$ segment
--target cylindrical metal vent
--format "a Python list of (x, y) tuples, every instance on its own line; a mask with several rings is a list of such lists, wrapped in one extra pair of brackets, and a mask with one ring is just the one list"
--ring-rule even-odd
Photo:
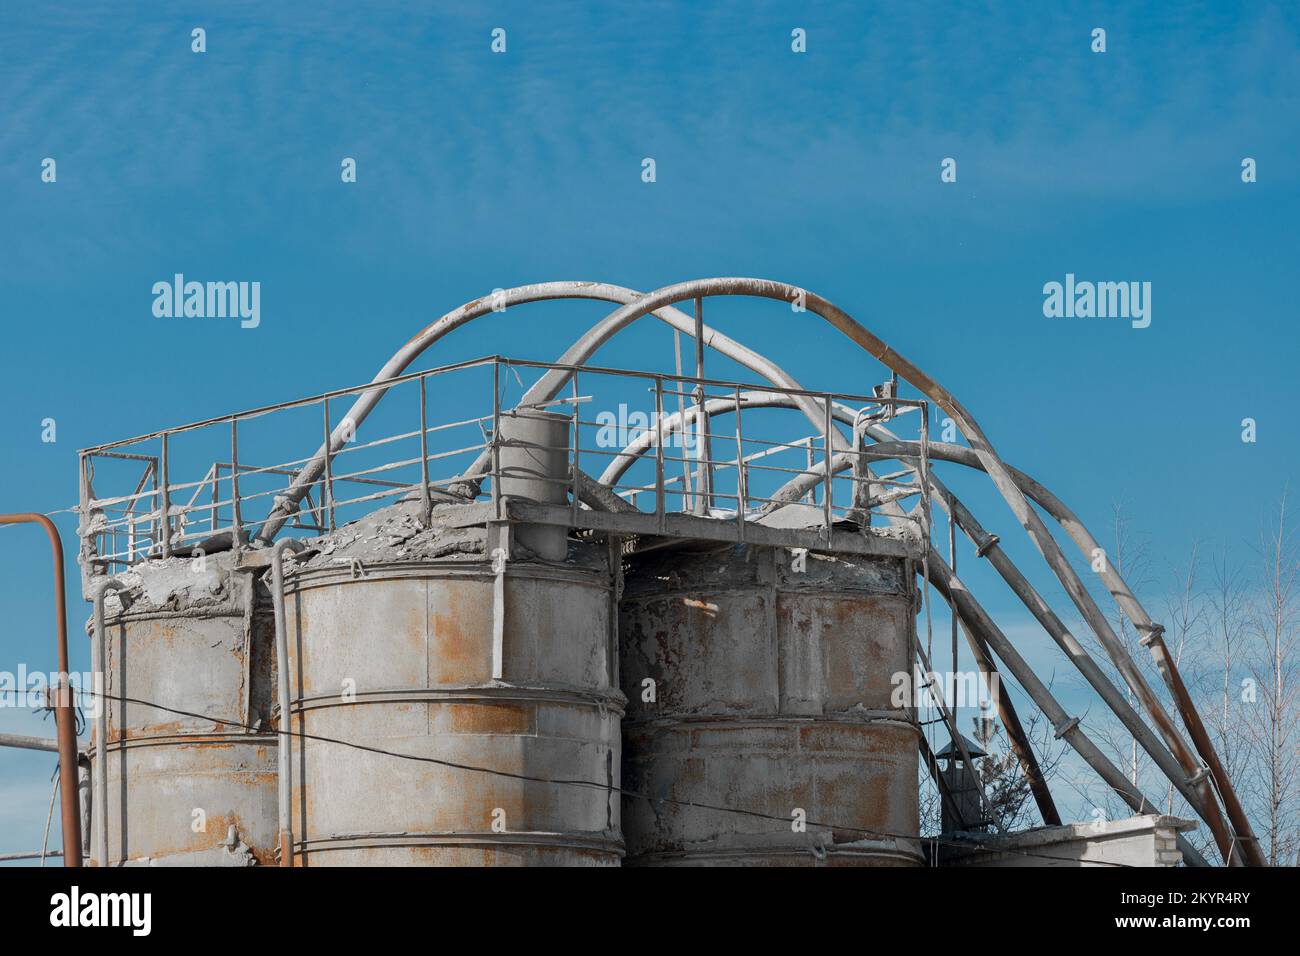
[[(500, 416), (500, 490), (502, 495), (543, 503), (564, 505), (568, 502), (570, 417), (554, 413), (528, 409), (517, 409)], [(520, 524), (513, 528), (516, 542), (547, 561), (563, 561), (567, 553), (567, 529), (563, 527)]]

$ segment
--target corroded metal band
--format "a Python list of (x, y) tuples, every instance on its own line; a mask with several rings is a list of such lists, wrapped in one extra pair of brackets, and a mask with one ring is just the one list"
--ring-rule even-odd
[(847, 861), (868, 859), (875, 860), (890, 859), (908, 867), (925, 865), (925, 856), (919, 847), (907, 846), (895, 840), (865, 840), (847, 844), (831, 844), (816, 850), (812, 847), (802, 848), (787, 844), (716, 849), (693, 849), (689, 851), (647, 853), (628, 860), (625, 865), (644, 866), (670, 866), (682, 863), (698, 865), (739, 864), (754, 866), (778, 858), (804, 863), (809, 858)]
[(232, 745), (262, 747), (274, 747), (278, 745), (277, 735), (273, 733), (197, 733), (193, 734), (168, 734), (136, 736), (125, 738), (110, 738), (107, 742), (107, 749), (112, 752), (145, 747), (183, 747), (220, 746), (227, 747)]
[[(425, 688), (406, 688), (359, 691), (344, 699), (338, 694), (309, 696), (292, 701), (291, 712), (297, 714), (320, 708), (415, 702), (444, 703), (483, 702), (537, 702), (602, 709), (619, 718), (623, 716), (626, 700), (621, 692), (613, 689), (603, 692), (576, 687), (509, 685), (466, 685)], [(278, 716), (278, 707), (272, 712)]]
[(729, 730), (762, 727), (777, 727), (795, 729), (810, 726), (818, 726), (889, 727), (911, 731), (920, 736), (920, 727), (901, 711), (856, 711), (804, 717), (747, 715), (740, 717), (725, 715), (679, 715), (660, 717), (648, 720), (623, 719), (623, 728), (645, 731), (665, 730), (670, 731), (679, 727), (704, 728), (719, 726)]
[(476, 832), (408, 833), (383, 834), (341, 835), (295, 842), (295, 853), (308, 853), (338, 850), (385, 848), (466, 847), (500, 848), (513, 847), (528, 847), (584, 850), (623, 857), (625, 851), (622, 841), (603, 836), (569, 833), (514, 831), (498, 833), (489, 831)]
[[(337, 567), (311, 568), (286, 576), (286, 595), (341, 584), (359, 584), (406, 579), (428, 580), (467, 579), (492, 582), (496, 576), (487, 560), (476, 559), (472, 561), (418, 561), (391, 563), (360, 564), (360, 573), (355, 575), (349, 563), (341, 563)], [(564, 567), (513, 560), (506, 563), (505, 577), (524, 580), (547, 580), (599, 590), (609, 590), (609, 574), (593, 568)]]

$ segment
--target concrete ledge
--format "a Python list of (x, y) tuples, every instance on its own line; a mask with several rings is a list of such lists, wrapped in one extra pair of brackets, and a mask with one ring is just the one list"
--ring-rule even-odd
[(973, 845), (969, 848), (947, 844), (940, 847), (941, 865), (994, 867), (1013, 866), (1046, 867), (1128, 866), (1133, 867), (1163, 867), (1179, 865), (1183, 859), (1175, 841), (1178, 833), (1196, 829), (1197, 822), (1164, 815), (1146, 815), (1097, 824), (1078, 823), (1057, 827), (1045, 827), (1014, 834), (993, 836), (981, 833), (959, 833), (948, 835), (951, 840), (969, 840)]

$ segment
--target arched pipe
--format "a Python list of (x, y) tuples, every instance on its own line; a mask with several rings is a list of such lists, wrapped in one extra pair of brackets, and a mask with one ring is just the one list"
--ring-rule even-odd
[[(1240, 864), (1240, 856), (1232, 852), (1234, 843), (1216, 812), (1207, 813), (1171, 754), (1163, 746), (1038, 593), (966, 507), (931, 473), (928, 479), (936, 497), (1033, 614), (1163, 772), (1214, 831), (1225, 859)], [(865, 430), (874, 438), (886, 440), (863, 453), (874, 459), (897, 458), (903, 462), (922, 453), (919, 442), (901, 442), (883, 426), (868, 423)], [(616, 482), (640, 453), (662, 438), (655, 433), (641, 434), (611, 463), (601, 481)], [(824, 478), (811, 472), (795, 477), (773, 495), (774, 499), (796, 501)], [(980, 461), (969, 449), (944, 443), (930, 443), (931, 457)], [(715, 418), (735, 409), (735, 402), (723, 399), (714, 402), (707, 412)], [(850, 453), (835, 456), (832, 467), (837, 472), (850, 468), (857, 455)], [(680, 415), (664, 421), (662, 430), (668, 434), (681, 427)], [(1047, 491), (1015, 469), (1010, 469), (1017, 478), (1023, 478), (1032, 486), (1031, 497)], [(836, 408), (832, 413), (843, 422), (855, 417), (850, 409)], [(780, 405), (780, 396), (774, 396), (767, 405)], [(1074, 516), (1061, 504), (1064, 513)]]
[[(1105, 648), (1129, 688), (1138, 697), (1175, 757), (1193, 779), (1200, 777), (1200, 767), (1157, 698), (1131, 660), (1096, 603), (1073, 570), (1060, 547), (1017, 486), (973, 416), (945, 388), (828, 300), (789, 284), (754, 278), (713, 278), (674, 284), (637, 298), (611, 313), (563, 356), (563, 365), (580, 365), (611, 336), (639, 318), (686, 299), (728, 295), (742, 295), (805, 303), (806, 310), (822, 318), (944, 409), (960, 429), (1014, 514)], [(441, 325), (452, 327), (491, 309), (489, 300), (477, 300), (436, 322), (400, 350), (389, 365), (400, 362), (396, 371), (381, 372), (377, 379), (394, 375), (426, 347), (419, 342), (432, 334), (435, 341)], [(295, 482), (287, 505), (292, 507), (319, 474), (340, 436), (336, 433)], [(551, 370), (526, 393), (524, 405), (552, 399), (572, 374), (564, 370)], [(280, 505), (257, 536), (265, 543), (288, 518)], [(1197, 786), (1207, 807), (1217, 807), (1211, 787), (1203, 778)], [(383, 387), (364, 394), (358, 404), (378, 402), (384, 391)], [(575, 293), (570, 289), (550, 297), (571, 297)]]
[[(731, 277), (694, 280), (664, 287), (616, 310), (567, 352), (560, 363), (580, 366), (603, 341), (645, 314), (686, 299), (728, 295), (753, 296), (791, 302), (802, 298), (807, 311), (825, 320), (912, 385), (947, 412), (981, 460), (984, 469), (1105, 649), (1126, 683), (1148, 713), (1164, 741), (1185, 772), (1189, 784), (1201, 797), (1199, 805), (1210, 816), (1218, 816), (1218, 804), (1197, 760), (1142, 674), (1138, 671), (1101, 610), (1038, 515), (1029, 504), (977, 422), (948, 390), (832, 303), (811, 292), (771, 280)], [(543, 376), (524, 397), (525, 404), (551, 400), (568, 380), (570, 372), (554, 369)], [(1224, 829), (1222, 818), (1210, 828), (1220, 834)], [(1230, 846), (1221, 846), (1226, 860), (1232, 857)]]
[[(568, 281), (525, 285), (469, 302), (437, 319), (402, 346), (371, 380), (377, 386), (362, 393), (329, 437), (297, 475), (254, 538), (263, 544), (269, 543), (289, 519), (303, 497), (322, 474), (327, 460), (333, 457), (387, 392), (385, 382), (403, 373), (416, 358), (444, 336), (474, 320), (517, 304), (564, 299), (587, 299), (628, 305), (638, 302), (644, 294), (616, 285), (592, 282)], [(784, 388), (800, 388), (795, 382), (761, 356), (706, 325), (704, 332), (705, 344)], [(587, 357), (616, 332), (607, 319), (590, 330), (566, 355), (582, 352)], [(673, 328), (694, 336), (697, 320), (669, 305), (646, 310)], [(816, 429), (822, 429), (823, 413), (813, 399), (803, 396), (799, 405)], [(489, 455), (483, 454), (465, 474), (472, 476), (485, 468)], [(842, 449), (848, 447), (839, 433), (832, 435), (832, 446)]]
[(78, 803), (78, 761), (73, 694), (69, 679), (69, 668), (63, 546), (57, 528), (47, 516), (37, 513), (0, 514), (0, 525), (17, 524), (38, 524), (43, 528), (50, 542), (53, 561), (54, 604), (56, 628), (58, 675), (58, 687), (54, 688), (50, 704), (54, 712), (59, 759), (59, 786), (61, 790), (61, 819), (64, 866), (81, 867), (83, 863), (80, 810)]
[[(1042, 818), (1047, 825), (1058, 825), (1061, 821), (1043, 774), (1008, 693), (997, 675), (997, 667), (988, 653), (987, 645), (974, 639), (968, 627), (966, 632), (971, 648), (986, 684), (993, 692), (1000, 719), (1007, 730), (1012, 748), (1024, 771)], [(659, 442), (683, 427), (683, 413), (675, 413), (661, 420), (656, 429), (642, 432), (617, 456), (612, 460), (600, 479), (602, 485), (611, 486), (617, 483), (636, 460)], [(790, 397), (779, 393), (752, 391), (740, 393), (741, 408), (780, 407), (794, 407)], [(712, 417), (736, 411), (736, 400), (722, 397), (705, 402), (705, 415)], [(857, 428), (861, 425), (860, 410), (837, 404), (832, 406), (832, 416)], [(687, 421), (699, 415), (698, 406), (693, 406), (683, 412)]]
[[(1230, 779), (1218, 756), (1198, 712), (1192, 703), (1176, 666), (1152, 620), (1111, 563), (1107, 561), (1101, 577), (1123, 611), (1138, 630), (1153, 637), (1148, 644), (1197, 749), (1213, 776), (1237, 839), (1235, 845), (1251, 865), (1266, 865), (1259, 844)], [(1084, 524), (1070, 508), (1047, 488), (1023, 472), (1008, 465), (1008, 469), (1019, 487), (1063, 528), (1086, 558), (1090, 558), (1100, 546)], [(982, 470), (980, 460), (971, 449), (956, 444), (931, 442), (929, 446), (931, 457)], [(876, 452), (892, 457), (916, 454), (920, 444), (892, 439), (873, 446)]]
[[(948, 565), (932, 550), (926, 562), (926, 574), (964, 624), (969, 641), (972, 631), (989, 646), (1039, 707), (1052, 725), (1058, 739), (1064, 739), (1071, 747), (1136, 814), (1159, 813), (1158, 808), (1111, 762), (1082, 729), (1078, 718), (1071, 718)], [(1207, 861), (1181, 833), (1176, 836), (1179, 848), (1188, 864), (1207, 867)]]

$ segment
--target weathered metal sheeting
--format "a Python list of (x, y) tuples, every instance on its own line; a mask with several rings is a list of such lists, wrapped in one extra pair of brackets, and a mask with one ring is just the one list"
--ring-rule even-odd
[[(274, 863), (276, 839), (276, 741), (271, 732), (273, 675), (272, 632), (266, 605), (269, 596), (248, 571), (234, 570), (231, 555), (215, 555), (200, 562), (179, 558), (140, 565), (127, 576), (133, 584), (131, 609), (123, 615), (116, 597), (110, 595), (106, 630), (108, 665), (107, 827), (110, 865), (246, 865)], [(123, 697), (155, 702), (205, 717), (184, 716), (116, 698)], [(265, 726), (265, 733), (244, 729)]]
[[(616, 687), (612, 584), (607, 547), (573, 541), (564, 563), (543, 562), (522, 549), (496, 571), (481, 547), (475, 554), (464, 539), (442, 548), (435, 531), (401, 542), (402, 558), (377, 556), (375, 545), (361, 564), (346, 549), (316, 558), (289, 578), (286, 597), (294, 730), (427, 759), (423, 763), (311, 739), (296, 739), (293, 763), (293, 824), (297, 865), (617, 865), (623, 852), (617, 791), (624, 698)], [(587, 781), (595, 786), (559, 785), (552, 780)]]
[[(651, 799), (624, 798), (624, 825), (630, 865), (920, 865), (917, 777), (917, 730), (912, 712), (891, 702), (896, 673), (910, 674), (914, 648), (914, 586), (907, 562), (894, 556), (834, 558), (812, 554), (793, 568), (789, 551), (739, 546), (709, 553), (659, 552), (630, 557), (620, 606), (621, 682), (630, 703), (624, 725), (623, 786)], [(681, 804), (705, 804), (770, 815), (773, 819)], [(803, 832), (794, 826), (799, 809), (808, 823)]]

